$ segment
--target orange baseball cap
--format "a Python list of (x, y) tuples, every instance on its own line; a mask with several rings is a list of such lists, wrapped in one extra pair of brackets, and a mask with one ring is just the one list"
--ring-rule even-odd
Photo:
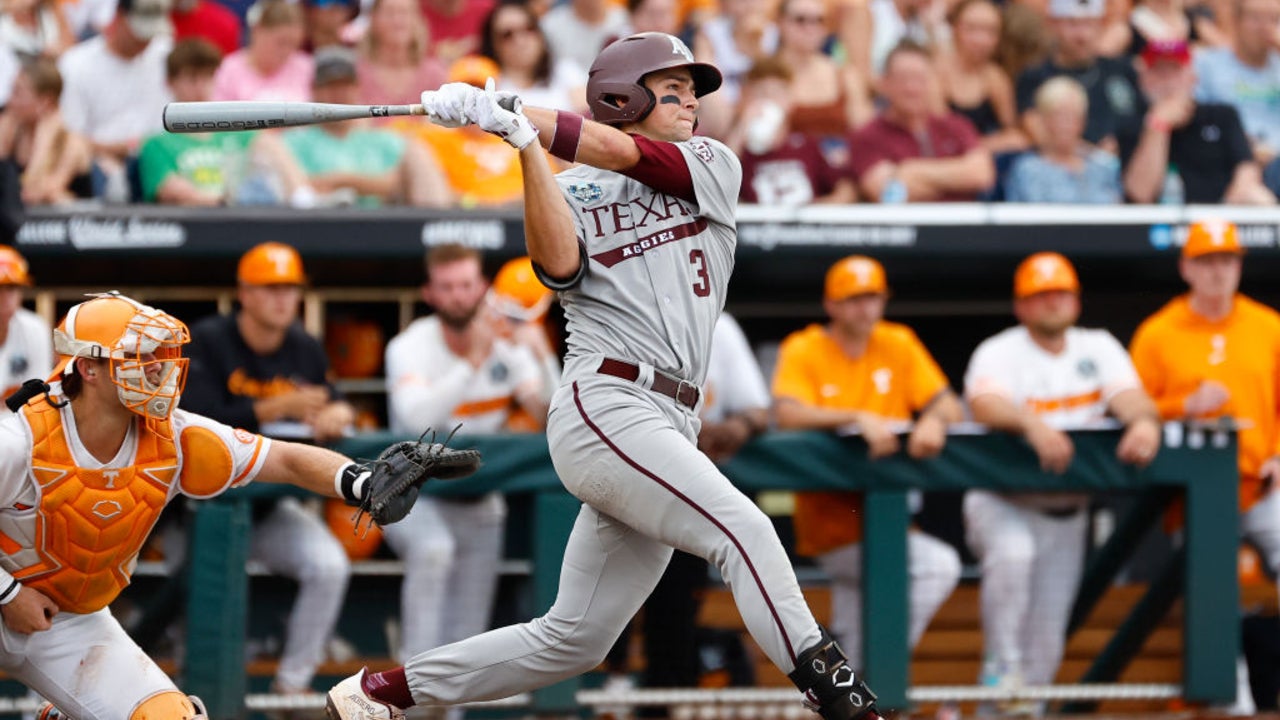
[(21, 285), (28, 286), (32, 284), (26, 260), (15, 250), (8, 246), (0, 245), (0, 285)]
[(1210, 254), (1220, 253), (1243, 254), (1244, 250), (1239, 241), (1237, 226), (1232, 222), (1220, 220), (1197, 221), (1191, 225), (1181, 255), (1185, 258), (1194, 258)]
[(239, 262), (237, 276), (238, 282), (244, 285), (302, 285), (306, 283), (301, 257), (293, 247), (279, 242), (267, 242), (254, 247), (244, 254)]
[(489, 58), (481, 55), (469, 55), (458, 58), (450, 65), (447, 77), (447, 82), (461, 82), (483, 88), (490, 77), (497, 79), (500, 73), (499, 65)]
[(860, 255), (853, 255), (840, 260), (831, 267), (826, 276), (824, 297), (828, 300), (841, 300), (858, 295), (888, 292), (885, 272), (881, 264), (873, 258)]
[(1016, 298), (1023, 298), (1043, 292), (1059, 291), (1080, 292), (1080, 286), (1075, 269), (1067, 258), (1057, 252), (1041, 252), (1029, 256), (1017, 268), (1014, 280), (1014, 294)]

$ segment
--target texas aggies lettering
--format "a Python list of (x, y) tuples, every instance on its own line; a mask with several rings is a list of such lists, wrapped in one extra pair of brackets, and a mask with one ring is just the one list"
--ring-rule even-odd
[[(696, 444), (713, 329), (724, 305), (737, 241), (735, 214), (742, 169), (736, 156), (718, 140), (692, 136), (701, 96), (718, 89), (723, 79), (716, 67), (698, 62), (680, 39), (664, 33), (641, 33), (617, 40), (602, 51), (589, 71), (588, 98), (594, 120), (541, 108), (506, 110), (497, 91), (452, 83), (422, 97), (429, 117), (455, 125), (473, 124), (518, 148), (525, 181), (525, 234), (530, 256), (542, 282), (559, 293), (569, 331), (563, 381), (551, 401), (546, 433), (553, 464), (565, 487), (583, 503), (566, 548), (557, 599), (546, 615), (528, 623), (501, 628), (417, 655), (400, 668), (376, 674), (357, 673), (329, 691), (327, 709), (332, 720), (399, 720), (413, 704), (449, 705), (529, 691), (595, 668), (663, 574), (675, 547), (713, 562), (728, 580), (748, 629), (774, 663), (787, 673), (825, 720), (877, 719), (873, 694), (852, 671), (838, 645), (821, 629), (804, 601), (789, 559), (768, 517), (731, 484)], [(580, 165), (553, 176), (542, 149)]]
[[(649, 190), (647, 202), (645, 196), (646, 187), (639, 197), (630, 198), (620, 202), (611, 202), (600, 206), (584, 208), (582, 212), (592, 218), (595, 237), (631, 231), (638, 231), (651, 226), (650, 217), (656, 223), (662, 223), (676, 216), (689, 217), (695, 214), (680, 199)], [(637, 218), (632, 214), (631, 207), (636, 208), (643, 213)], [(607, 221), (612, 227), (604, 227)]]

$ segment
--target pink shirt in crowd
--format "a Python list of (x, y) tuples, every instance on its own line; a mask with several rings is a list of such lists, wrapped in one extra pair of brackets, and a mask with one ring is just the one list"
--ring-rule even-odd
[(275, 74), (265, 78), (251, 65), (247, 49), (241, 49), (226, 57), (214, 77), (213, 100), (311, 101), (310, 91), (313, 73), (313, 62), (310, 56), (302, 52), (295, 52)]
[(361, 57), (357, 62), (357, 78), (362, 103), (379, 105), (400, 104), (414, 104), (420, 102), (422, 91), (438, 89), (447, 80), (447, 72), (444, 66), (438, 59), (428, 57), (424, 59), (417, 69), (413, 82), (398, 91), (385, 86), (380, 82), (376, 72), (369, 60)]

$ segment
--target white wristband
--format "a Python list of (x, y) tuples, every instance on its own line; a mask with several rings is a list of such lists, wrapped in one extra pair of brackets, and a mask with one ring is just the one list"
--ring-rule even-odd
[(17, 596), (22, 586), (19, 581), (10, 577), (8, 583), (2, 593), (0, 593), (0, 605), (5, 605), (13, 601)]

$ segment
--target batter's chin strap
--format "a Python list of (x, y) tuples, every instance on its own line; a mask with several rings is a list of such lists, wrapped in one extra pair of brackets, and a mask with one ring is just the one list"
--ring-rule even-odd
[(6, 406), (11, 412), (17, 412), (34, 397), (44, 393), (46, 401), (55, 408), (65, 407), (69, 401), (56, 401), (50, 395), (51, 386), (43, 380), (36, 378), (26, 380), (17, 390), (3, 400)]

